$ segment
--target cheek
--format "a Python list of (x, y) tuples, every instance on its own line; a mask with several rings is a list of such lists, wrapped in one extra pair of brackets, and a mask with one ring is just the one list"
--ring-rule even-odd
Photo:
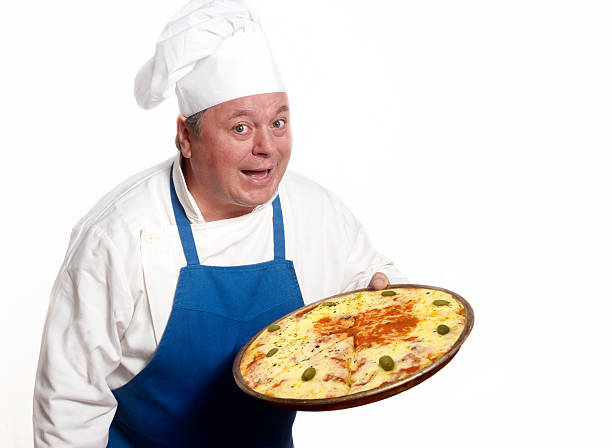
[(225, 152), (218, 155), (217, 161), (217, 165), (224, 169), (229, 170), (236, 169), (240, 161), (240, 157), (236, 157), (236, 154), (231, 152)]
[(240, 165), (244, 157), (244, 152), (240, 147), (223, 145), (220, 144), (215, 146), (212, 152), (209, 147), (209, 152), (204, 161), (211, 169), (221, 172), (235, 171)]
[(280, 151), (282, 157), (288, 158), (290, 156), (292, 147), (292, 138), (290, 133), (289, 135), (284, 138), (279, 146), (279, 153)]

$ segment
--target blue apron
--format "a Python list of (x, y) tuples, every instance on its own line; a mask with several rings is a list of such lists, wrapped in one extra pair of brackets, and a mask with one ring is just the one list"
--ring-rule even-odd
[(130, 447), (226, 447), (293, 448), (292, 427), (296, 413), (269, 405), (244, 394), (235, 384), (232, 373), (232, 362), (238, 351), (254, 333), (276, 319), (304, 305), (292, 260), (285, 260), (284, 230), (281, 205), (278, 195), (273, 202), (274, 260), (250, 265), (230, 267), (206, 266), (200, 264), (189, 221), (176, 195), (171, 173), (170, 180), (171, 200), (187, 266), (181, 268), (170, 316), (156, 353), (146, 367), (125, 385), (112, 391), (119, 404), (110, 428), (108, 446), (113, 448)]

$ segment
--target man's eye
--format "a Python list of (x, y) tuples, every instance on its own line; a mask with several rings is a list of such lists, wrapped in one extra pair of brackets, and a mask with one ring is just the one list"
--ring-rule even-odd
[(276, 128), (281, 128), (286, 125), (284, 124), (286, 123), (284, 119), (280, 119), (273, 122), (273, 126)]
[(247, 128), (244, 124), (240, 124), (236, 126), (235, 125), (234, 130), (237, 132), (241, 134), (243, 134), (247, 132)]

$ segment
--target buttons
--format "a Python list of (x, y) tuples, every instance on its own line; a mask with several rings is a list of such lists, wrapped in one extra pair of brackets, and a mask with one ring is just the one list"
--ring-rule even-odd
[(159, 237), (159, 235), (156, 231), (152, 230), (146, 230), (142, 232), (142, 237), (145, 243), (149, 244), (153, 244)]

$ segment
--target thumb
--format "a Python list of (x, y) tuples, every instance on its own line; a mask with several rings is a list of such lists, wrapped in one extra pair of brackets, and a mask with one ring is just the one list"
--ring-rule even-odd
[(389, 281), (386, 275), (380, 272), (376, 272), (372, 277), (371, 282), (370, 280), (369, 287), (370, 287), (376, 290), (384, 289), (385, 288), (389, 285)]

